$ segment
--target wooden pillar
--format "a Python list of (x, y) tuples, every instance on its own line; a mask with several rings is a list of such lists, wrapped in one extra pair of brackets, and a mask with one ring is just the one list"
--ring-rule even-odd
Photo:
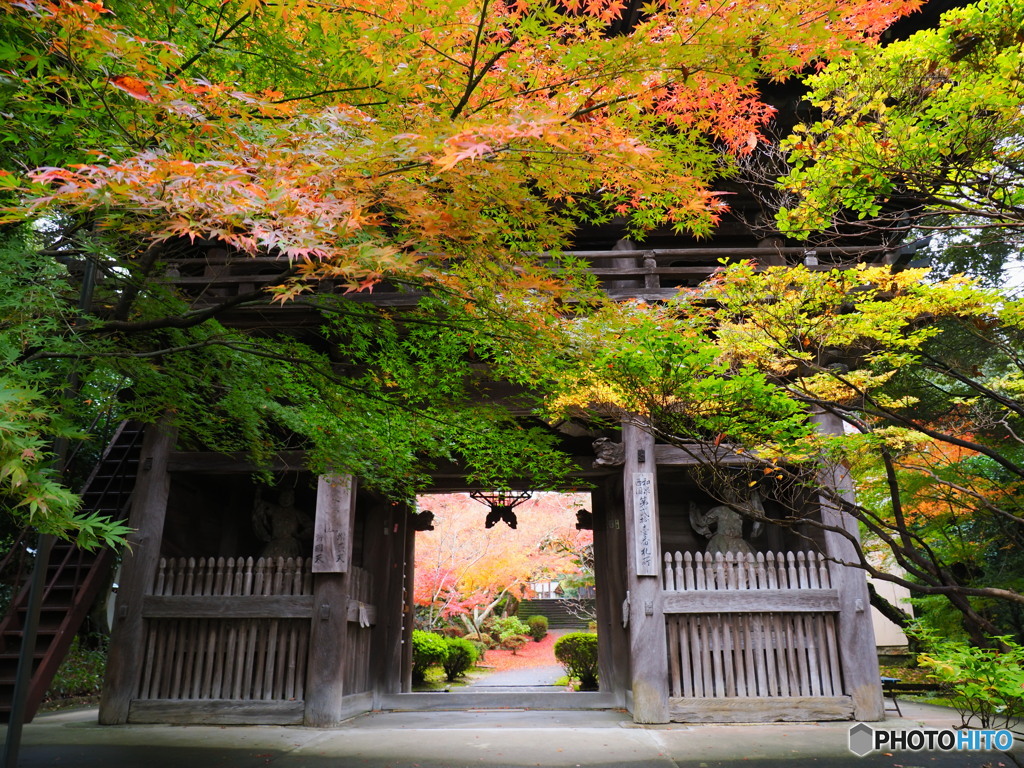
[(351, 476), (321, 477), (318, 483), (313, 558), (314, 599), (306, 684), (304, 724), (311, 727), (332, 727), (342, 723), (345, 673), (345, 652), (348, 641), (349, 573), (354, 525), (355, 481)]
[(668, 703), (668, 662), (665, 621), (662, 606), (662, 592), (660, 580), (660, 529), (657, 498), (657, 479), (653, 436), (631, 423), (624, 423), (622, 429), (625, 458), (623, 473), (627, 565), (628, 573), (628, 625), (630, 641), (632, 708), (634, 721), (640, 723), (665, 723), (669, 722)]
[[(822, 523), (843, 529), (853, 537), (852, 541), (841, 533), (834, 531), (825, 531), (826, 555), (840, 562), (831, 562), (829, 566), (833, 588), (837, 589), (840, 605), (839, 620), (837, 630), (841, 669), (846, 690), (853, 697), (854, 719), (862, 721), (876, 721), (885, 719), (875, 640), (865, 572), (855, 567), (841, 565), (842, 562), (856, 562), (859, 533), (856, 520), (821, 495), (819, 499)], [(844, 498), (853, 499), (853, 485), (847, 469), (842, 464), (824, 468), (820, 474), (822, 484), (835, 488)], [(812, 414), (812, 419), (821, 431), (837, 434), (843, 432), (843, 423), (835, 415), (824, 413)]]
[[(401, 692), (402, 678), (402, 634), (405, 582), (405, 551), (407, 540), (408, 515), (406, 506), (381, 502), (380, 528), (374, 534), (380, 537), (379, 568), (375, 571), (377, 622), (374, 628), (373, 645), (374, 661), (373, 668), (375, 697)], [(375, 700), (375, 707), (380, 703)]]
[(613, 483), (605, 482), (591, 494), (594, 517), (594, 557), (597, 617), (599, 641), (599, 679), (602, 692), (614, 694), (620, 707), (625, 704), (625, 692), (630, 686), (629, 659), (629, 634), (622, 621), (622, 606), (625, 600), (627, 573), (621, 488), (621, 479), (616, 474), (614, 481), (615, 488), (610, 487)]
[(128, 522), (133, 531), (128, 536), (119, 583), (109, 652), (99, 710), (99, 723), (104, 724), (122, 724), (127, 722), (131, 700), (134, 698), (142, 670), (145, 626), (142, 614), (142, 598), (151, 591), (159, 560), (170, 485), (167, 468), (169, 455), (175, 445), (176, 431), (162, 422), (147, 428), (141, 449), (138, 473)]
[(401, 692), (412, 692), (412, 668), (413, 664), (412, 633), (414, 628), (413, 599), (415, 584), (415, 530), (408, 522), (406, 515), (404, 549), (404, 579), (402, 595), (402, 616), (400, 652)]

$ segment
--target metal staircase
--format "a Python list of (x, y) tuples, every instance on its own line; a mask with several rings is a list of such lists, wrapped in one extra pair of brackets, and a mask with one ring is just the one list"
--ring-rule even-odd
[[(54, 543), (50, 556), (34, 653), (33, 671), (27, 701), (26, 722), (34, 716), (59, 666), (100, 591), (105, 586), (115, 559), (115, 552), (107, 547), (88, 552), (69, 542), (61, 540)], [(126, 516), (130, 497), (136, 481), (143, 430), (142, 424), (122, 422), (81, 491), (83, 513), (100, 512), (120, 520)], [(0, 574), (5, 572), (5, 566), (14, 571), (13, 596), (7, 613), (0, 621), (0, 722), (6, 722), (9, 717), (29, 595), (29, 577), (32, 565), (32, 538), (24, 532), (0, 566)]]

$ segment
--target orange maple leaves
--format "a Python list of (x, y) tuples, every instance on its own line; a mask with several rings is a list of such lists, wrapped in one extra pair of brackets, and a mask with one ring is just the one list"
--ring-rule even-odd
[[(248, 89), (242, 84), (190, 79), (177, 74), (185, 57), (174, 40), (154, 42), (119, 26), (100, 3), (27, 0), (16, 7), (37, 15), (54, 51), (72, 46), (114, 91), (128, 96), (129, 123), (148, 144), (134, 155), (64, 170), (42, 169), (31, 178), (41, 187), (31, 209), (57, 205), (129, 215), (141, 234), (156, 240), (183, 236), (218, 239), (247, 253), (268, 252), (312, 263), (301, 268), (305, 277), (331, 276), (358, 290), (390, 275), (423, 279), (446, 258), (483, 258), (509, 247), (522, 251), (558, 248), (566, 243), (572, 223), (551, 214), (588, 199), (649, 225), (660, 221), (706, 234), (726, 205), (711, 187), (722, 166), (721, 144), (736, 155), (752, 152), (773, 109), (760, 100), (756, 84), (761, 78), (787, 76), (821, 57), (836, 53), (915, 5), (917, 0), (840, 2), (836, 0), (737, 0), (717, 7), (693, 0), (655, 0), (623, 35), (608, 35), (609, 24), (623, 13), (620, 0), (517, 0), (509, 4), (484, 0), (398, 0), (383, 6), (373, 0), (355, 0), (344, 7), (290, 1), (275, 5), (229, 0), (221, 5), (237, 20), (279, 18), (285, 46), (314, 59), (318, 52), (304, 40), (329, 38), (337, 59), (328, 65), (335, 104), (307, 103), (286, 86)], [(361, 107), (344, 103), (355, 92)]]

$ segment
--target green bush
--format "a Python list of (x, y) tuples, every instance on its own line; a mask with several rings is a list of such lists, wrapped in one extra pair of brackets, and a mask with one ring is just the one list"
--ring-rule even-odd
[(597, 635), (592, 633), (577, 632), (564, 635), (555, 642), (554, 649), (555, 657), (562, 665), (570, 679), (578, 679), (580, 683), (580, 690), (598, 690), (598, 642)]
[(412, 634), (412, 647), (413, 653), (412, 682), (419, 683), (425, 682), (426, 672), (430, 667), (443, 664), (447, 656), (447, 649), (446, 638), (438, 634), (421, 630), (414, 630)]
[(447, 655), (442, 664), (447, 680), (451, 682), (464, 675), (475, 663), (478, 657), (477, 650), (472, 642), (460, 637), (446, 639)]
[(67, 655), (58, 670), (45, 697), (47, 701), (96, 695), (100, 692), (107, 656), (105, 647), (91, 649), (83, 647), (77, 635), (73, 640)]
[(934, 642), (934, 638), (927, 638), (931, 652), (919, 654), (918, 664), (931, 670), (930, 676), (940, 683), (944, 694), (961, 716), (962, 726), (992, 729), (1008, 728), (1024, 716), (1024, 648), (1007, 637), (995, 638), (1004, 650), (973, 647), (959, 642)]
[(537, 642), (541, 642), (547, 634), (549, 624), (547, 616), (538, 615), (528, 617), (527, 622), (529, 629), (530, 636)]
[(476, 652), (476, 662), (484, 661), (486, 652), (489, 646), (486, 644), (470, 637), (462, 638), (471, 644)]

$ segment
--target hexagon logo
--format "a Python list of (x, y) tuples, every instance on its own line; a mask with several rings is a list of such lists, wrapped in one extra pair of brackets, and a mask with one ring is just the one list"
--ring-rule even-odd
[(873, 728), (863, 723), (859, 723), (850, 729), (849, 736), (849, 747), (850, 751), (862, 757), (872, 751), (873, 747)]

